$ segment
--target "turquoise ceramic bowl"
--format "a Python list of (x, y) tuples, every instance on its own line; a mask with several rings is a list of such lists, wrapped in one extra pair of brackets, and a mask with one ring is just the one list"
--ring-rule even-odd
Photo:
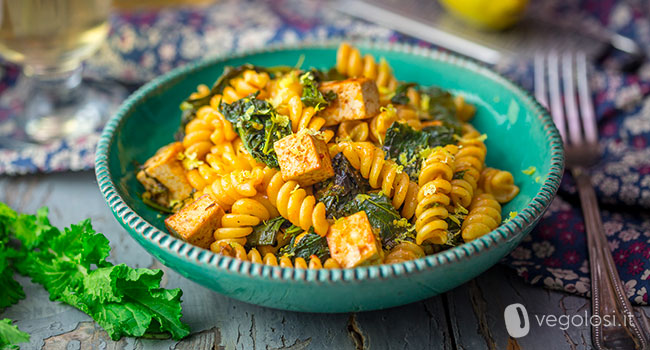
[[(96, 152), (96, 174), (99, 186), (115, 217), (133, 238), (165, 265), (186, 277), (218, 292), (245, 302), (280, 309), (314, 312), (343, 312), (380, 309), (417, 301), (449, 290), (475, 277), (499, 261), (503, 256), (512, 251), (537, 222), (554, 197), (563, 172), (563, 150), (561, 140), (547, 111), (526, 92), (491, 70), (472, 61), (439, 51), (397, 44), (357, 43), (362, 52), (388, 59), (399, 80), (416, 82), (426, 85), (437, 85), (463, 95), (478, 108), (473, 124), (482, 132), (487, 133), (487, 164), (511, 171), (522, 192), (502, 209), (504, 218), (512, 211), (518, 215), (492, 232), (467, 244), (421, 259), (398, 264), (335, 270), (306, 270), (266, 266), (225, 257), (191, 245), (166, 233), (162, 215), (143, 204), (139, 197), (143, 189), (135, 178), (136, 164), (141, 164), (160, 147), (172, 141), (180, 116), (179, 104), (201, 83), (211, 85), (221, 73), (225, 66), (249, 63), (266, 66), (293, 65), (304, 55), (303, 67), (330, 67), (335, 64), (337, 42), (322, 44), (270, 48), (223, 58), (209, 59), (177, 69), (147, 84), (131, 96), (105, 127)], [(532, 166), (537, 169), (533, 176), (524, 175), (521, 171)]]

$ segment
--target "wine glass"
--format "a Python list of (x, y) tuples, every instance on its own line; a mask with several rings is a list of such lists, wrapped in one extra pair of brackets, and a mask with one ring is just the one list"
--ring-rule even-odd
[[(11, 132), (13, 143), (5, 141), (3, 146), (21, 144), (17, 139), (33, 143), (46, 143), (53, 140), (87, 134), (100, 127), (124, 96), (124, 89), (104, 86), (100, 83), (87, 82), (82, 77), (82, 62), (96, 52), (107, 36), (109, 29), (108, 18), (111, 7), (111, 0), (0, 0), (0, 54), (4, 59), (22, 65), (22, 73), (9, 101), (5, 98), (0, 103), (16, 115), (8, 121), (14, 124), (20, 132)], [(3, 125), (2, 130), (10, 129)]]

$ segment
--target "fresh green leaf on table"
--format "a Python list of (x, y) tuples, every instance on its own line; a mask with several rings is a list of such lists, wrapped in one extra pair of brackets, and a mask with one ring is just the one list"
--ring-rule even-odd
[(13, 249), (6, 247), (5, 243), (1, 242), (0, 243), (0, 311), (16, 303), (20, 300), (25, 298), (24, 292), (20, 284), (13, 278), (14, 272), (10, 265), (10, 259), (17, 255)]
[[(181, 289), (166, 290), (160, 287), (162, 270), (134, 269), (122, 264), (114, 265), (106, 261), (110, 251), (110, 246), (107, 238), (93, 229), (88, 219), (61, 231), (52, 226), (47, 218), (47, 210), (40, 210), (37, 215), (18, 215), (4, 204), (0, 203), (0, 232), (7, 232), (12, 234), (22, 242), (23, 247), (15, 264), (19, 272), (28, 276), (35, 282), (43, 285), (50, 294), (50, 299), (67, 303), (87, 313), (104, 328), (112, 339), (116, 340), (124, 336), (138, 336), (168, 332), (175, 340), (189, 335), (189, 327), (181, 322)], [(14, 217), (15, 221), (5, 219)]]
[(13, 325), (11, 319), (4, 319), (0, 320), (0, 350), (17, 350), (20, 348), (17, 344), (29, 342), (30, 338), (29, 334), (26, 333), (19, 330), (17, 326)]
[(112, 339), (116, 340), (124, 336), (142, 336), (149, 333), (156, 333), (169, 332), (175, 340), (185, 337), (189, 332), (188, 327), (179, 321), (182, 314), (180, 298), (182, 294), (180, 289), (168, 290), (160, 287), (161, 278), (163, 274), (161, 270), (135, 269), (121, 264), (101, 268), (91, 271), (83, 280), (83, 288), (84, 294), (79, 297), (74, 296), (69, 299), (77, 302), (73, 305), (90, 315), (99, 324), (105, 329)]

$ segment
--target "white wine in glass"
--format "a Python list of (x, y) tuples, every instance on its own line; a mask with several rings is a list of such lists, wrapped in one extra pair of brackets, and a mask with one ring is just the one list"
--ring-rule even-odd
[(0, 55), (9, 61), (20, 64), (23, 68), (24, 91), (21, 92), (22, 108), (17, 118), (20, 126), (24, 128), (25, 134), (30, 141), (45, 142), (65, 137), (89, 133), (102, 124), (111, 110), (115, 100), (110, 89), (83, 86), (82, 77), (82, 62), (96, 52), (107, 36), (109, 29), (108, 19), (111, 5), (110, 0), (0, 0)]

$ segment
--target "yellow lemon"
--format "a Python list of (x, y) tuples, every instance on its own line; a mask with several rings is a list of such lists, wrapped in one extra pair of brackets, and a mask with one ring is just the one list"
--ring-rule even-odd
[(529, 0), (439, 0), (448, 11), (471, 25), (484, 29), (499, 30), (504, 29), (514, 24), (518, 21), (525, 10)]

